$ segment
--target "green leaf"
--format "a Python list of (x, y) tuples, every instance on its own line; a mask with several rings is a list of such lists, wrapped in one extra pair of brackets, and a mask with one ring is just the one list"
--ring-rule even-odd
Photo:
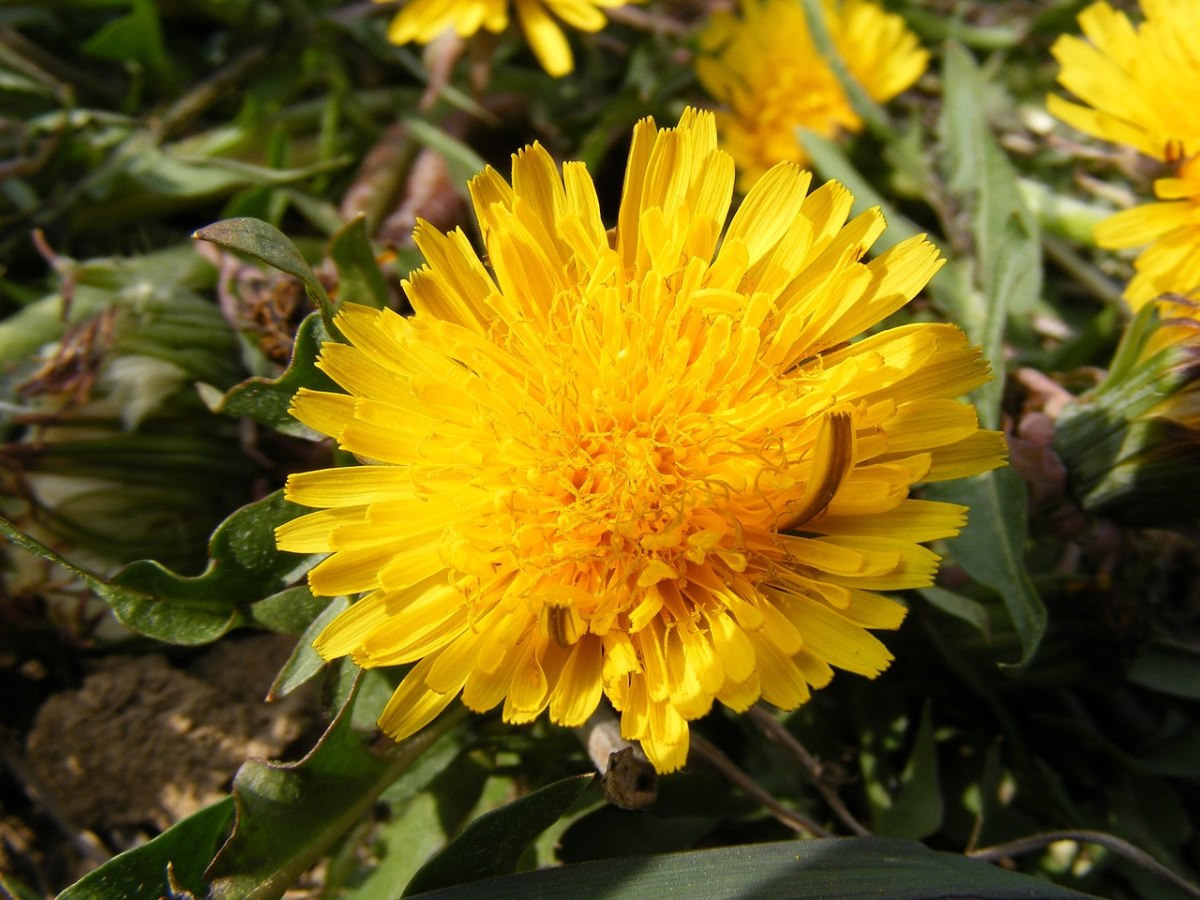
[(469, 734), (460, 729), (443, 736), (381, 796), (380, 803), (389, 803), (394, 811), (393, 818), (380, 827), (376, 835), (375, 855), (383, 858), (355, 888), (339, 894), (347, 900), (394, 900), (423, 864), (445, 845), (448, 836), (457, 830), (477, 799), (490, 770), (462, 752), (470, 740)]
[(987, 122), (983, 80), (970, 54), (958, 44), (948, 44), (943, 69), (945, 100), (939, 127), (945, 150), (943, 160), (948, 186), (970, 214), (970, 231), (973, 242), (973, 281), (975, 290), (970, 297), (959, 297), (961, 324), (970, 336), (981, 344), (995, 377), (977, 393), (980, 418), (985, 427), (998, 428), (1004, 371), (1004, 332), (1009, 316), (1027, 313), (1038, 300), (1041, 288), (1042, 265), (1038, 224), (1024, 202), (1013, 167), (994, 137)]
[(113, 607), (119, 618), (139, 632), (173, 643), (199, 643), (216, 639), (221, 633), (180, 628), (178, 610), (194, 608), (203, 611), (226, 610), (231, 622), (239, 622), (250, 603), (277, 592), (295, 580), (310, 565), (311, 557), (282, 552), (275, 547), (274, 528), (308, 511), (283, 499), (283, 491), (278, 491), (235, 512), (215, 530), (209, 544), (210, 561), (203, 574), (193, 577), (181, 576), (150, 560), (134, 562), (113, 576), (111, 584), (132, 594), (134, 598)]
[(971, 897), (980, 900), (1053, 900), (1086, 896), (1040, 879), (1015, 873), (955, 854), (935, 851), (903, 839), (869, 837), (754, 844), (651, 857), (625, 857), (528, 872), (421, 895), (424, 900), (518, 900), (534, 897), (544, 900), (591, 897), (607, 900), (643, 900), (648, 897), (753, 898), (757, 900), (858, 900), (878, 895), (893, 900), (926, 900), (933, 897)]
[(58, 896), (58, 900), (109, 900), (113, 898), (176, 897), (181, 887), (200, 897), (206, 893), (202, 875), (220, 844), (225, 839), (234, 816), (234, 798), (226, 797), (186, 818), (146, 843), (116, 856), (69, 887)]
[(429, 858), (443, 846), (446, 838), (441, 824), (438, 798), (432, 792), (419, 794), (403, 807), (402, 811), (381, 829), (377, 839), (380, 845), (377, 851), (382, 857), (377, 867), (354, 889), (343, 894), (344, 900), (395, 900), (402, 888)]
[(225, 248), (247, 254), (299, 279), (325, 319), (327, 328), (331, 333), (332, 304), (322, 284), (294, 243), (275, 227), (259, 219), (243, 217), (218, 222), (195, 231), (192, 238), (211, 242)]
[(312, 313), (303, 320), (296, 334), (291, 361), (286, 371), (279, 378), (251, 377), (223, 393), (208, 385), (200, 385), (200, 395), (211, 411), (235, 417), (249, 418), (282, 433), (319, 441), (326, 438), (293, 417), (289, 411), (293, 397), (301, 387), (324, 391), (337, 391), (336, 383), (314, 365), (321, 345), (331, 339), (320, 314)]
[(21, 531), (10, 522), (0, 517), (0, 532), (23, 549), (68, 569), (110, 605), (120, 622), (140, 633), (171, 644), (196, 645), (211, 642), (242, 622), (251, 603), (279, 591), (296, 579), (309, 564), (311, 557), (279, 552), (274, 545), (274, 528), (306, 511), (284, 500), (281, 490), (232, 514), (214, 531), (209, 546), (209, 565), (200, 576), (181, 576), (153, 560), (139, 560), (125, 567), (109, 580), (77, 565)]
[(384, 309), (388, 300), (387, 286), (369, 239), (365, 215), (359, 215), (334, 235), (330, 247), (330, 255), (338, 271), (338, 303), (351, 302)]
[(1026, 568), (1024, 557), (1027, 534), (1027, 502), (1024, 484), (1011, 469), (1000, 469), (971, 478), (926, 486), (924, 493), (927, 498), (962, 504), (969, 507), (968, 523), (952, 544), (955, 561), (975, 579), (1000, 594), (1021, 643), (1021, 657), (1014, 665), (1022, 669), (1032, 660), (1046, 628), (1046, 611)]
[(1190, 647), (1174, 645), (1152, 644), (1134, 659), (1126, 674), (1127, 680), (1138, 685), (1168, 695), (1193, 700), (1200, 699), (1200, 653)]
[(465, 196), (466, 192), (466, 183), (486, 167), (486, 163), (472, 148), (430, 123), (414, 117), (404, 121), (413, 139), (437, 152), (445, 159), (452, 184)]
[(294, 184), (345, 166), (349, 160), (342, 158), (295, 168), (269, 168), (231, 159), (190, 154), (175, 145), (160, 146), (151, 134), (135, 131), (103, 169), (93, 174), (85, 184), (80, 199), (71, 212), (73, 226), (83, 229), (98, 229), (160, 217), (178, 209), (228, 196), (240, 190)]
[(346, 597), (334, 597), (312, 620), (300, 636), (292, 653), (276, 677), (268, 693), (269, 699), (285, 696), (317, 674), (325, 666), (325, 661), (314, 649), (313, 642), (328, 623), (350, 606)]
[(687, 770), (659, 780), (657, 800), (651, 809), (636, 811), (625, 810), (604, 802), (599, 802), (565, 829), (558, 843), (556, 859), (569, 863), (632, 855), (652, 855), (689, 850), (702, 845), (708, 835), (719, 831), (725, 823), (749, 820), (761, 815), (762, 805), (733, 788), (729, 782), (709, 772)]
[[(235, 159), (224, 158), (219, 156), (210, 157), (179, 152), (170, 144), (164, 151), (167, 158), (181, 167), (189, 167), (201, 170), (208, 169), (215, 174), (222, 173), (232, 183), (262, 186), (282, 186), (294, 184), (347, 166), (353, 161), (348, 157), (342, 156), (298, 167), (275, 167), (261, 166)], [(158, 186), (157, 178), (152, 185)]]
[(419, 870), (405, 890), (405, 896), (513, 872), (524, 850), (546, 829), (555, 823), (572, 805), (594, 778), (591, 774), (568, 777), (542, 788), (475, 820), (448, 846)]
[(990, 639), (990, 619), (987, 608), (978, 601), (940, 587), (933, 586), (918, 589), (918, 593), (932, 606), (971, 625), (986, 638)]
[(141, 64), (150, 72), (170, 85), (174, 82), (173, 71), (163, 38), (161, 26), (153, 0), (132, 0), (132, 10), (130, 14), (109, 23), (83, 45), (84, 52), (97, 58), (123, 63), (135, 61)]
[(249, 618), (254, 624), (279, 633), (298, 636), (310, 628), (313, 621), (321, 615), (331, 602), (329, 597), (313, 595), (306, 584), (286, 589), (255, 602), (249, 607)]
[(58, 290), (35, 300), (0, 321), (0, 365), (10, 365), (38, 351), (43, 344), (59, 339), (67, 328), (114, 307), (141, 312), (151, 310), (156, 314), (173, 308), (176, 299), (182, 297), (188, 305), (212, 301), (201, 298), (201, 293), (212, 296), (213, 267), (201, 259), (190, 243), (181, 243), (156, 252), (129, 257), (97, 258), (78, 262), (59, 258)]
[(908, 762), (900, 777), (900, 786), (890, 805), (875, 810), (876, 830), (885, 835), (921, 840), (937, 831), (942, 824), (944, 805), (938, 778), (938, 761), (932, 723), (930, 704), (926, 703), (917, 731), (915, 742)]
[[(1042, 265), (1038, 225), (1023, 201), (1013, 167), (991, 133), (985, 114), (984, 82), (968, 51), (951, 42), (944, 56), (945, 101), (939, 126), (945, 149), (943, 160), (949, 187), (969, 213), (973, 247), (970, 282), (949, 280), (939, 286), (938, 297), (951, 300), (954, 317), (981, 346), (995, 377), (976, 394), (981, 425), (998, 428), (1004, 381), (1004, 335), (1009, 317), (1030, 311), (1040, 296)], [(969, 524), (954, 544), (956, 559), (973, 578), (1000, 593), (1021, 641), (1022, 655), (1016, 665), (1023, 668), (1032, 659), (1046, 627), (1046, 611), (1024, 565), (1027, 518), (1025, 488), (1011, 471), (998, 471), (931, 489), (928, 494), (970, 506)]]
[(210, 899), (278, 897), (370, 809), (384, 789), (408, 768), (462, 716), (443, 716), (438, 723), (390, 750), (386, 756), (377, 757), (368, 750), (363, 740), (351, 727), (354, 693), (317, 744), (299, 763), (283, 764), (252, 760), (241, 766), (234, 780), (234, 797), (237, 807), (237, 825), (204, 876), (211, 882)]

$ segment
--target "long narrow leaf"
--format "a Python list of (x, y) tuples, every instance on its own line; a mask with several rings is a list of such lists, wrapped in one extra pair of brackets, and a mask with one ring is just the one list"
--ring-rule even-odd
[(445, 886), (473, 881), (513, 871), (521, 855), (534, 839), (561, 817), (595, 777), (589, 774), (564, 779), (525, 796), (472, 822), (456, 839), (418, 871), (406, 889), (407, 895)]
[[(953, 42), (946, 49), (943, 77), (946, 95), (940, 126), (945, 151), (943, 161), (948, 185), (969, 214), (972, 251), (971, 280), (945, 281), (938, 296), (953, 298), (953, 316), (981, 346), (995, 376), (975, 396), (982, 425), (998, 428), (1004, 383), (1004, 336), (1009, 317), (1030, 311), (1041, 290), (1042, 263), (1037, 222), (1024, 203), (1013, 169), (986, 122), (984, 82), (968, 51)], [(1022, 655), (1015, 665), (1024, 666), (1032, 659), (1046, 628), (1046, 610), (1025, 568), (1026, 498), (1022, 485), (1010, 471), (996, 471), (950, 485), (938, 485), (932, 495), (971, 506), (970, 522), (955, 545), (957, 562), (975, 579), (1001, 593), (1021, 641)]]
[(750, 845), (652, 857), (627, 857), (530, 872), (420, 895), (425, 900), (527, 900), (533, 896), (542, 900), (593, 897), (609, 900), (640, 900), (651, 897), (686, 897), (690, 900), (716, 900), (720, 898), (754, 898), (758, 900), (860, 900), (865, 897), (886, 897), (890, 900), (966, 897), (988, 900), (1081, 898), (1085, 895), (1030, 877), (1010, 872), (956, 854), (936, 852), (909, 840), (882, 838), (847, 838)]

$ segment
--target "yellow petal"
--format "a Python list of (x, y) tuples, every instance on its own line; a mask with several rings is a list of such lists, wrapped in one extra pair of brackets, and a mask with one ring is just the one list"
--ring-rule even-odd
[(836, 534), (878, 537), (892, 537), (916, 543), (921, 543), (955, 536), (967, 522), (967, 508), (961, 505), (907, 498), (891, 509), (860, 516), (825, 516), (805, 529), (823, 534)]
[(601, 699), (603, 683), (602, 672), (603, 662), (602, 645), (600, 639), (592, 635), (585, 635), (572, 649), (571, 654), (563, 668), (550, 700), (550, 715), (553, 722), (568, 727), (582, 726), (596, 709)]
[(513, 0), (522, 28), (534, 54), (547, 73), (555, 77), (560, 77), (572, 71), (573, 67), (573, 57), (568, 43), (561, 29), (545, 11), (540, 0)]
[(893, 657), (878, 639), (834, 610), (803, 597), (794, 597), (793, 623), (804, 634), (806, 651), (833, 666), (870, 677), (875, 677), (889, 665)]
[[(794, 661), (763, 636), (752, 634), (751, 639), (754, 643), (763, 699), (782, 709), (788, 710), (796, 708), (806, 702), (811, 695), (803, 674)], [(813, 652), (820, 652), (814, 648)]]
[(761, 679), (757, 669), (742, 681), (735, 681), (728, 679), (716, 697), (719, 701), (734, 712), (743, 712), (759, 700), (762, 695)]
[(1179, 227), (1195, 224), (1199, 217), (1194, 203), (1179, 201), (1143, 204), (1117, 213), (1096, 225), (1094, 232), (1096, 241), (1100, 246), (1114, 249), (1145, 246)]
[(419, 663), (409, 672), (393, 694), (380, 716), (379, 723), (381, 729), (393, 739), (399, 741), (415, 733), (430, 723), (454, 700), (461, 688), (461, 684), (445, 692), (432, 691), (426, 684), (424, 679), (437, 657), (429, 657)]

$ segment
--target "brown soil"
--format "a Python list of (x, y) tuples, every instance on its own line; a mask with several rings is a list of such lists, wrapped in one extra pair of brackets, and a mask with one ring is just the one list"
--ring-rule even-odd
[[(227, 639), (192, 658), (186, 667), (174, 666), (164, 655), (110, 656), (101, 660), (78, 689), (55, 692), (42, 704), (27, 735), (24, 759), (16, 762), (26, 792), (43, 818), (42, 828), (33, 828), (11, 815), (0, 822), (0, 857), (20, 857), (24, 870), (35, 864), (47, 882), (58, 882), (38, 861), (58, 860), (48, 868), (60, 869), (66, 859), (76, 859), (65, 876), (71, 881), (113, 851), (143, 840), (227, 794), (235, 770), (249, 757), (277, 758), (316, 720), (311, 692), (301, 691), (273, 704), (263, 702), (269, 686), (296, 640), (276, 634)], [(48, 819), (59, 834), (38, 837)], [(71, 847), (39, 848), (48, 838)], [(0, 859), (3, 869), (17, 859)]]

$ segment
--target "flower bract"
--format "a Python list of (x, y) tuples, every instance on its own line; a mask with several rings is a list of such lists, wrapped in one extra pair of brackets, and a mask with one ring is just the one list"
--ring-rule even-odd
[(315, 645), (326, 659), (349, 655), (361, 666), (413, 665), (381, 715), (381, 726), (398, 740), (424, 727), (457, 697), (476, 712), (502, 705), (506, 722), (527, 723), (545, 712), (559, 725), (581, 726), (605, 696), (620, 713), (623, 735), (640, 741), (660, 772), (686, 761), (690, 721), (707, 714), (715, 701), (740, 712), (760, 699), (794, 709), (842, 669), (873, 678), (892, 658), (871, 630), (897, 628), (906, 608), (880, 593), (931, 584), (939, 558), (922, 543), (954, 535), (964, 523), (964, 507), (910, 497), (914, 483), (968, 476), (1003, 464), (1004, 436), (980, 429), (974, 408), (955, 399), (989, 379), (988, 366), (958, 327), (915, 323), (856, 338), (910, 301), (942, 264), (937, 250), (920, 235), (865, 261), (886, 223), (875, 208), (849, 219), (853, 197), (834, 181), (810, 191), (810, 175), (791, 162), (779, 163), (755, 184), (731, 219), (734, 160), (719, 148), (713, 114), (687, 110), (673, 130), (643, 119), (634, 130), (615, 229), (606, 232), (593, 182), (581, 163), (557, 164), (536, 144), (513, 156), (511, 184), (490, 167), (469, 183), (488, 265), (461, 231), (444, 234), (422, 223), (413, 236), (428, 263), (404, 283), (414, 316), (346, 305), (335, 321), (346, 341), (325, 344), (318, 364), (345, 392), (299, 391), (293, 415), (359, 458), (361, 465), (291, 475), (286, 497), (317, 510), (278, 529), (284, 550), (330, 554), (310, 572), (311, 589), (321, 595), (366, 594), (324, 629)]
[(1094, 137), (1135, 148), (1153, 158), (1173, 162), (1200, 152), (1200, 13), (1199, 0), (1141, 0), (1144, 21), (1135, 26), (1126, 14), (1101, 1), (1084, 9), (1078, 19), (1084, 38), (1064, 34), (1051, 49), (1061, 66), (1058, 82), (1083, 103), (1074, 103), (1052, 94), (1048, 99), (1049, 111), (1071, 126)]
[(1200, 460), (1200, 307), (1194, 298), (1174, 293), (1145, 303), (1133, 318), (1120, 343), (1109, 372), (1099, 387), (1065, 409), (1057, 422), (1055, 448), (1069, 470), (1072, 495), (1083, 509), (1135, 527), (1161, 527), (1195, 522), (1200, 486), (1193, 475)]
[[(804, 8), (798, 0), (743, 0), (739, 13), (717, 13), (700, 36), (701, 53), (696, 62), (696, 74), (707, 92), (725, 108), (717, 113), (723, 146), (733, 155), (741, 175), (740, 186), (746, 187), (779, 160), (804, 164), (808, 157), (796, 133), (802, 127), (826, 137), (862, 130), (862, 123), (834, 72), (814, 42)], [(913, 84), (927, 68), (929, 56), (901, 18), (866, 0), (825, 1), (825, 21), (831, 38), (851, 77), (876, 101), (887, 101)]]
[(557, 77), (569, 73), (575, 67), (572, 53), (559, 21), (584, 32), (596, 32), (604, 27), (607, 20), (602, 10), (626, 5), (642, 0), (410, 0), (392, 22), (388, 34), (390, 41), (399, 44), (415, 41), (427, 43), (450, 29), (465, 38), (483, 29), (496, 33), (504, 31), (509, 25), (510, 8), (514, 8), (522, 29), (536, 58), (548, 73)]

